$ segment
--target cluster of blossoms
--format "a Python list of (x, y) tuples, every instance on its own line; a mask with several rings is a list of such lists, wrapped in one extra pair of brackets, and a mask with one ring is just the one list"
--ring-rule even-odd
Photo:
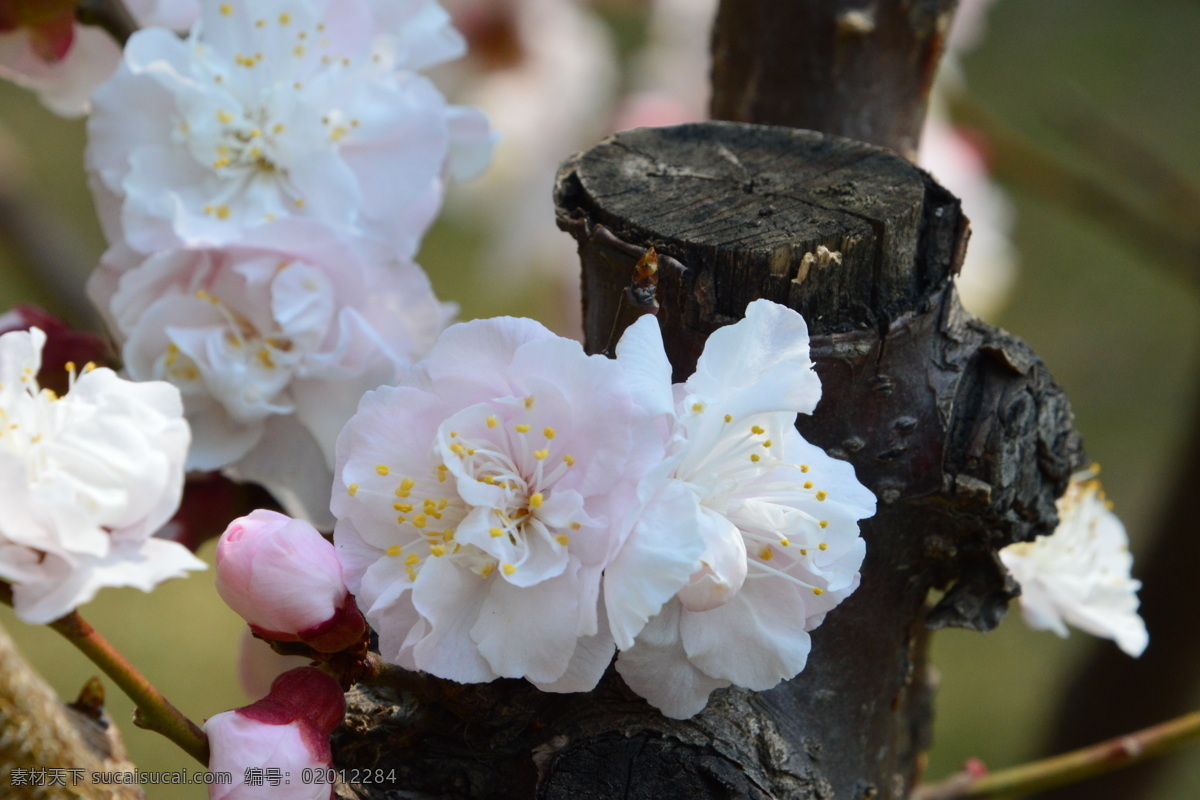
[(1053, 534), (1030, 542), (1011, 545), (1000, 552), (1000, 558), (1022, 589), (1020, 600), (1024, 620), (1035, 630), (1050, 630), (1065, 638), (1068, 634), (1066, 622), (1098, 637), (1113, 639), (1129, 656), (1140, 656), (1148, 644), (1148, 630), (1137, 612), (1139, 603), (1136, 593), (1142, 584), (1130, 576), (1133, 561), (1125, 528), (1110, 507), (1092, 469), (1073, 476), (1070, 486), (1057, 505), (1061, 522)]
[(292, 512), (326, 528), (333, 524), (328, 509), (336, 435), (366, 390), (395, 382), (430, 346), (454, 311), (437, 300), (423, 271), (410, 260), (440, 204), (446, 176), (468, 177), (487, 165), (492, 141), (485, 119), (474, 109), (451, 106), (418, 70), (460, 55), (464, 44), (435, 0), (205, 2), (186, 40), (158, 27), (139, 31), (129, 41), (116, 74), (94, 93), (87, 156), (97, 207), (111, 246), (89, 284), (89, 293), (123, 346), (123, 360), (132, 378), (166, 380), (180, 388), (196, 440), (186, 462), (189, 469), (216, 470), (263, 484)]
[(821, 390), (809, 359), (807, 329), (798, 314), (768, 301), (756, 301), (742, 321), (712, 334), (692, 378), (674, 387), (655, 318), (645, 317), (625, 332), (615, 360), (585, 355), (580, 346), (524, 319), (493, 319), (452, 326), (398, 385), (369, 392), (338, 440), (335, 541), (348, 585), (378, 636), (385, 660), (465, 683), (520, 676), (549, 691), (583, 691), (593, 688), (619, 647), (617, 667), (630, 686), (671, 717), (689, 717), (703, 708), (712, 689), (732, 684), (764, 690), (802, 670), (809, 650), (809, 632), (856, 587), (864, 550), (856, 522), (874, 513), (874, 497), (855, 480), (852, 468), (805, 442), (794, 429), (796, 414), (812, 412)]

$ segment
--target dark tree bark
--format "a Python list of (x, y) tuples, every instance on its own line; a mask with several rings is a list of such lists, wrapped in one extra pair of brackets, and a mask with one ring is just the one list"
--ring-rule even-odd
[(957, 0), (881, 0), (869, 4), (860, 0), (722, 0), (714, 29), (711, 116), (716, 119), (778, 125), (815, 130), (884, 146), (911, 158), (915, 153), (925, 115), (927, 99)]
[[(668, 721), (631, 693), (611, 670), (597, 690), (584, 695), (550, 696), (514, 680), (468, 688), (423, 676), (402, 687), (358, 689), (350, 695), (349, 725), (334, 739), (339, 767), (396, 769), (395, 786), (343, 787), (345, 798), (790, 798), (905, 798), (918, 776), (919, 753), (928, 743), (929, 703), (924, 669), (926, 626), (957, 625), (987, 630), (1001, 618), (1013, 589), (995, 557), (998, 548), (1054, 529), (1054, 502), (1082, 457), (1066, 399), (1027, 346), (965, 314), (950, 281), (961, 260), (967, 227), (957, 200), (911, 164), (878, 148), (809, 132), (724, 123), (708, 123), (619, 134), (565, 165), (558, 184), (559, 224), (578, 240), (584, 271), (586, 345), (591, 352), (609, 350), (626, 325), (647, 307), (627, 294), (636, 261), (650, 244), (659, 251), (658, 316), (677, 379), (688, 376), (709, 332), (742, 316), (747, 302), (761, 296), (789, 305), (808, 319), (825, 398), (813, 416), (798, 423), (807, 438), (850, 462), (881, 502), (878, 514), (861, 526), (869, 547), (861, 587), (815, 631), (809, 666), (799, 677), (763, 694), (734, 689), (717, 692), (706, 710), (690, 721)], [(935, 586), (948, 591), (928, 615), (925, 596)]]

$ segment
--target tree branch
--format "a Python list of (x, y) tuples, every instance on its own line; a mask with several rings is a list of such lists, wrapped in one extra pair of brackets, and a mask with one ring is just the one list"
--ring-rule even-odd
[[(98, 666), (137, 706), (133, 722), (140, 727), (162, 734), (207, 767), (209, 756), (207, 736), (177, 709), (126, 659), (75, 611), (71, 613), (49, 624), (48, 627), (60, 634)], [(13, 602), (13, 591), (9, 584), (0, 581), (0, 601), (11, 606)]]
[(49, 625), (97, 665), (137, 706), (133, 722), (139, 727), (157, 732), (169, 739), (203, 765), (208, 766), (209, 754), (208, 742), (205, 733), (182, 714), (126, 659), (75, 611)]
[[(1137, 159), (1138, 167), (1123, 165), (1127, 178), (1147, 181), (1136, 185), (1145, 195), (1157, 198), (1158, 205), (1176, 205), (1164, 224), (1161, 214), (1148, 214), (1123, 191), (1113, 189), (1110, 184), (1068, 167), (1055, 157), (1000, 121), (987, 109), (965, 96), (953, 97), (951, 105), (955, 119), (982, 132), (988, 140), (991, 159), (990, 170), (996, 179), (1012, 188), (1030, 192), (1040, 200), (1081, 215), (1135, 247), (1149, 263), (1154, 263), (1196, 288), (1200, 288), (1200, 233), (1194, 224), (1195, 217), (1178, 208), (1182, 197), (1186, 207), (1195, 208), (1195, 187), (1182, 190), (1183, 179), (1147, 154), (1143, 147), (1139, 154), (1126, 150), (1127, 159)], [(1165, 170), (1174, 176), (1169, 186), (1157, 186)], [(1187, 226), (1176, 220), (1182, 214), (1191, 222)]]
[(915, 154), (925, 115), (928, 96), (957, 0), (881, 0), (870, 4), (857, 0), (722, 0), (714, 31), (711, 118), (812, 129), (886, 147), (910, 158)]
[(1046, 790), (1098, 776), (1163, 754), (1183, 745), (1200, 739), (1200, 710), (1163, 723), (1061, 755), (976, 777), (973, 772), (963, 772), (939, 783), (920, 787), (913, 796), (913, 800), (979, 800)]

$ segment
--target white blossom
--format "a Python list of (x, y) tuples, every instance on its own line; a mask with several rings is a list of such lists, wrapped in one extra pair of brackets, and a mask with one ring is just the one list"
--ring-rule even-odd
[(605, 590), (607, 612), (620, 653), (616, 667), (630, 687), (670, 717), (687, 718), (702, 710), (712, 690), (730, 684), (763, 691), (803, 670), (810, 647), (809, 633), (857, 586), (865, 549), (856, 521), (874, 514), (875, 497), (855, 479), (853, 468), (805, 441), (794, 427), (797, 413), (811, 413), (820, 398), (820, 383), (810, 361), (806, 326), (799, 314), (763, 299), (749, 304), (745, 319), (711, 334), (694, 373), (685, 383), (673, 386), (656, 320), (645, 316), (627, 330), (617, 348), (618, 360), (636, 383), (642, 403), (671, 419), (672, 439), (664, 468), (649, 478), (686, 491), (691, 503), (682, 512), (704, 543), (688, 583), (659, 611), (662, 597), (649, 591), (640, 557), (659, 546), (656, 520), (644, 516), (607, 572)]
[[(594, 687), (615, 650), (600, 601), (601, 573), (621, 546), (638, 503), (639, 479), (663, 459), (663, 439), (648, 413), (633, 400), (619, 365), (600, 356), (585, 356), (578, 343), (558, 337), (530, 320), (502, 318), (460, 324), (445, 331), (426, 361), (412, 370), (401, 386), (370, 392), (340, 436), (333, 510), (338, 519), (335, 540), (348, 584), (379, 637), (380, 653), (390, 662), (461, 682), (484, 682), (500, 677), (523, 677), (551, 691), (582, 691)], [(642, 555), (647, 584), (678, 574), (666, 591), (668, 597), (685, 581), (700, 550), (685, 520), (663, 516), (656, 553)]]
[[(59, 58), (48, 58), (38, 52), (33, 32), (24, 28), (0, 33), (0, 76), (36, 92), (43, 104), (56, 113), (65, 116), (76, 116), (86, 113), (91, 93), (116, 70), (121, 58), (121, 48), (109, 33), (97, 27), (75, 23), (68, 49)], [(125, 0), (125, 4), (135, 20), (143, 27), (156, 26), (178, 31), (186, 31), (199, 15), (199, 0)]]
[(1024, 620), (1035, 630), (1050, 630), (1062, 637), (1068, 636), (1067, 623), (1099, 637), (1113, 639), (1124, 652), (1139, 657), (1149, 642), (1144, 622), (1137, 613), (1140, 582), (1131, 577), (1132, 559), (1124, 526), (1110, 508), (1092, 471), (1074, 476), (1068, 490), (1058, 502), (1059, 525), (1052, 535), (1008, 546), (1000, 552), (1001, 560), (1021, 587), (1020, 603)]
[(441, 203), (443, 173), (465, 176), (483, 169), (489, 157), (492, 136), (478, 111), (448, 106), (434, 85), (412, 70), (459, 54), (463, 44), (432, 0), (390, 3), (379, 0), (240, 0), (206, 3), (186, 42), (161, 29), (140, 31), (129, 40), (119, 72), (94, 95), (87, 158), (97, 203), (109, 240), (146, 253), (174, 247), (218, 246), (236, 242), (245, 232), (273, 220), (299, 216), (314, 218), (405, 256), (411, 256)]
[(178, 390), (162, 382), (134, 383), (119, 379), (110, 369), (85, 369), (62, 398), (39, 388), (36, 379), (46, 335), (38, 328), (0, 335), (0, 533), (0, 578), (13, 584), (16, 615), (31, 623), (48, 623), (90, 600), (102, 586), (136, 586), (146, 592), (162, 581), (205, 566), (182, 545), (151, 537), (178, 507), (183, 481), (183, 463), (189, 439)]
[(168, 250), (141, 260), (127, 248), (113, 248), (88, 285), (93, 301), (108, 314), (122, 345), (126, 370), (135, 380), (166, 380), (179, 387), (195, 439), (187, 460), (189, 469), (228, 469), (234, 476), (264, 484), (294, 514), (325, 528), (333, 524), (328, 508), (336, 436), (365, 391), (393, 382), (429, 349), (454, 308), (438, 302), (422, 269), (407, 261), (380, 264), (362, 257), (323, 227), (308, 220), (285, 220), (250, 231), (237, 246), (214, 249)]

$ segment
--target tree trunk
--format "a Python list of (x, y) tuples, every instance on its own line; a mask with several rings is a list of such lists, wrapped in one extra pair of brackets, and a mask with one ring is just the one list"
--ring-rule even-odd
[[(749, 300), (764, 296), (795, 308), (808, 319), (825, 400), (798, 424), (805, 437), (854, 464), (859, 477), (880, 499), (879, 513), (861, 526), (869, 549), (861, 587), (815, 631), (809, 666), (799, 677), (761, 694), (734, 688), (715, 693), (706, 711), (689, 721), (667, 720), (631, 693), (611, 670), (594, 693), (546, 695), (517, 680), (470, 687), (423, 677), (402, 688), (359, 688), (349, 696), (349, 723), (334, 739), (339, 768), (396, 770), (394, 786), (342, 786), (344, 798), (701, 798), (904, 798), (916, 780), (930, 717), (925, 669), (925, 627), (952, 624), (987, 630), (1000, 619), (1013, 591), (995, 557), (998, 548), (1054, 529), (1056, 500), (1082, 456), (1066, 399), (1027, 346), (962, 311), (950, 280), (961, 260), (967, 227), (957, 200), (911, 164), (879, 148), (809, 132), (722, 122), (620, 133), (564, 165), (558, 184), (559, 224), (578, 239), (584, 271), (586, 347), (592, 352), (609, 351), (625, 326), (655, 304), (628, 292), (636, 261), (652, 243), (660, 253), (656, 310), (678, 381), (688, 375), (709, 332), (740, 317)], [(927, 615), (925, 596), (932, 587), (948, 591)]]
[(927, 99), (957, 0), (879, 0), (870, 4), (859, 0), (722, 0), (714, 30), (711, 116), (716, 119), (778, 125), (816, 130), (883, 146), (910, 158), (915, 154), (924, 119)]

